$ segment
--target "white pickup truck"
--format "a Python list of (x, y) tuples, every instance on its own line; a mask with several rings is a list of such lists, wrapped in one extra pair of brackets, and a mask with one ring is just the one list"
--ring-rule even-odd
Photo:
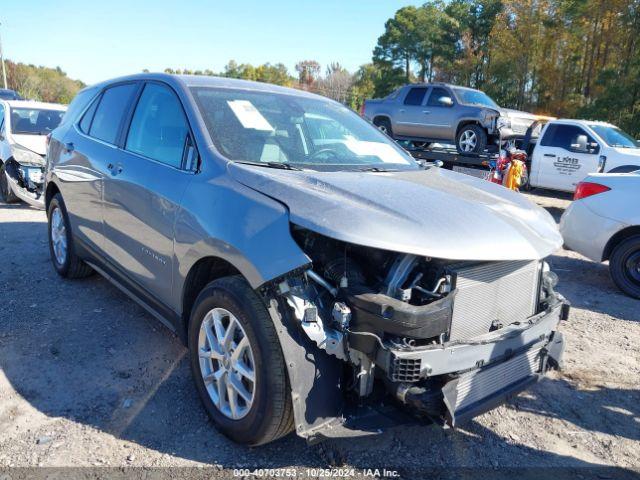
[(608, 123), (583, 120), (551, 120), (544, 126), (536, 143), (528, 148), (531, 160), (530, 169), (530, 186), (570, 192), (574, 191), (577, 183), (593, 172), (622, 173), (640, 170), (640, 146), (637, 141), (617, 127)]

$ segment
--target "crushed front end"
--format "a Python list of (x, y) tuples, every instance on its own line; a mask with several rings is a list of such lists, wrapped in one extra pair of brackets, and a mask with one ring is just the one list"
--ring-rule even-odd
[(22, 147), (14, 146), (12, 149), (12, 157), (5, 162), (5, 172), (8, 184), (14, 194), (23, 201), (37, 208), (44, 208), (44, 173), (45, 161), (44, 156)]
[(557, 279), (544, 260), (485, 261), (453, 261), (392, 252), (340, 242), (294, 226), (293, 236), (313, 263), (311, 268), (297, 272), (280, 281), (277, 290), (281, 307), (289, 311), (290, 317), (313, 343), (341, 361), (343, 366), (342, 391), (351, 404), (396, 405), (413, 416), (453, 427), (500, 404), (538, 379), (549, 369), (561, 367), (564, 346), (562, 334), (558, 330), (559, 322), (568, 317), (569, 305), (554, 289)]

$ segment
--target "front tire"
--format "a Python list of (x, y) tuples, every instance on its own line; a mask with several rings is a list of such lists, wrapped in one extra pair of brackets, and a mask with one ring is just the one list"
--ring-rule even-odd
[(0, 165), (0, 201), (1, 201), (7, 204), (18, 203), (19, 199), (12, 191), (8, 181), (4, 163)]
[(291, 395), (284, 359), (274, 325), (264, 303), (240, 275), (218, 279), (208, 284), (198, 296), (193, 307), (189, 325), (188, 340), (191, 367), (196, 387), (207, 413), (220, 431), (235, 442), (252, 446), (268, 443), (286, 435), (293, 429), (293, 413)]
[(56, 271), (61, 277), (71, 279), (87, 277), (93, 273), (93, 269), (76, 255), (72, 235), (71, 229), (66, 208), (61, 195), (57, 192), (50, 201), (47, 212), (48, 222), (48, 235), (50, 254), (53, 265)]
[(618, 244), (614, 249), (610, 257), (609, 266), (610, 274), (615, 284), (626, 294), (632, 297), (640, 299), (640, 235), (634, 235)]
[(461, 154), (480, 154), (484, 152), (487, 144), (487, 133), (480, 125), (470, 124), (460, 128), (456, 136), (456, 145), (457, 151)]

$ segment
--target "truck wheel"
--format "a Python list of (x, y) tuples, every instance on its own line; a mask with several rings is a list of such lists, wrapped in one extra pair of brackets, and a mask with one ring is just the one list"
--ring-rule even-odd
[(456, 136), (456, 146), (459, 153), (464, 154), (480, 154), (485, 150), (487, 142), (487, 132), (481, 127), (474, 124), (471, 124), (461, 127)]
[(611, 276), (615, 284), (625, 293), (630, 296), (640, 299), (640, 235), (634, 235), (618, 244), (614, 249), (610, 257), (609, 268)]
[(4, 164), (0, 164), (0, 200), (5, 203), (9, 204), (18, 202), (19, 198), (14, 194), (9, 185), (5, 168)]
[(377, 117), (379, 118), (374, 119), (374, 125), (378, 127), (379, 130), (386, 134), (390, 137), (393, 138), (393, 134), (392, 127), (390, 122), (387, 118), (381, 117)]
[(293, 414), (291, 393), (282, 352), (275, 328), (264, 303), (240, 275), (218, 279), (208, 284), (198, 296), (193, 307), (189, 325), (188, 340), (191, 368), (198, 392), (207, 412), (219, 430), (233, 440), (239, 443), (253, 446), (268, 443), (288, 434), (293, 428)]
[(51, 199), (47, 213), (48, 221), (48, 237), (51, 260), (56, 271), (62, 277), (71, 279), (87, 277), (93, 273), (93, 269), (77, 256), (75, 252), (71, 230), (65, 205), (61, 195), (58, 193)]

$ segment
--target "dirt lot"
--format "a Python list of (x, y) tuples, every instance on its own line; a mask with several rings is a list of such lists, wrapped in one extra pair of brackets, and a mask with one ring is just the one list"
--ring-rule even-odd
[[(544, 380), (512, 402), (478, 418), (457, 431), (445, 431), (433, 426), (398, 427), (375, 438), (335, 442), (323, 451), (293, 436), (256, 450), (240, 447), (223, 438), (209, 422), (192, 385), (184, 348), (163, 326), (98, 275), (79, 281), (61, 281), (49, 263), (44, 213), (25, 206), (0, 206), (0, 449), (0, 466), (178, 466), (217, 465), (225, 468), (250, 467), (326, 466), (328, 461), (359, 467), (397, 468), (458, 466), (523, 467), (614, 465), (627, 472), (640, 468), (640, 302), (621, 295), (610, 280), (606, 265), (592, 263), (575, 253), (561, 251), (551, 259), (561, 281), (558, 290), (573, 303), (571, 318), (562, 327), (567, 339), (565, 371)], [(569, 201), (547, 195), (531, 195), (532, 199), (549, 209), (558, 218)]]

